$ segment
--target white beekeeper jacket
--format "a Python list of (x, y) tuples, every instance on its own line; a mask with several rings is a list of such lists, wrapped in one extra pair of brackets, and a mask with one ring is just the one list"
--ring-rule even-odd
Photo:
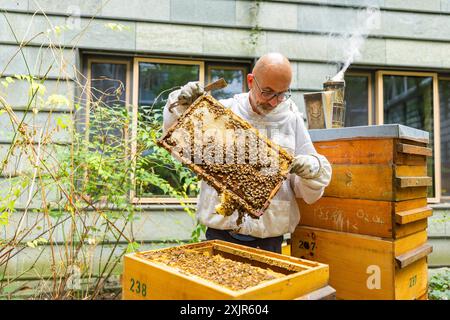
[[(259, 115), (252, 110), (249, 100), (249, 93), (241, 93), (229, 99), (219, 100), (222, 104), (244, 119), (288, 152), (294, 155), (305, 154), (315, 154), (321, 163), (321, 175), (314, 179), (314, 188), (310, 187), (301, 177), (290, 173), (262, 216), (258, 220), (245, 215), (242, 223), (239, 227), (236, 221), (238, 217), (237, 210), (231, 216), (225, 216), (215, 213), (215, 208), (220, 202), (219, 196), (215, 189), (209, 185), (205, 181), (201, 181), (200, 193), (196, 213), (199, 222), (209, 227), (224, 230), (234, 230), (238, 233), (260, 238), (274, 237), (293, 232), (300, 221), (300, 213), (295, 198), (303, 198), (305, 202), (310, 204), (318, 200), (322, 195), (331, 178), (331, 167), (327, 159), (316, 152), (304, 123), (302, 116), (294, 102), (290, 99), (280, 104), (267, 115)], [(181, 114), (175, 108), (172, 113), (168, 111), (168, 106), (177, 100), (180, 90), (176, 90), (169, 95), (169, 99), (164, 109), (164, 131), (168, 129)]]

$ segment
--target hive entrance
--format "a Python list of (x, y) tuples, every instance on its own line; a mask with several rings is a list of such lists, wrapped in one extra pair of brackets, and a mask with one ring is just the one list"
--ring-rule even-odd
[(210, 95), (204, 95), (197, 99), (160, 140), (158, 144), (171, 152), (173, 156), (188, 166), (217, 190), (221, 197), (221, 204), (216, 207), (216, 212), (223, 215), (231, 215), (236, 209), (239, 213), (238, 224), (245, 213), (253, 217), (259, 216), (259, 212), (265, 210), (287, 176), (289, 166), (292, 161), (292, 156), (261, 134), (247, 122), (222, 105)]

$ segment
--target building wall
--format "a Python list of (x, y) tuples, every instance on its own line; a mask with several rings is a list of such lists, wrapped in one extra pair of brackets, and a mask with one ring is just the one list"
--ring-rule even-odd
[[(0, 9), (9, 11), (0, 17), (0, 71), (7, 65), (3, 77), (29, 73), (40, 77), (47, 72), (47, 67), (55, 61), (55, 57), (65, 57), (65, 64), (59, 58), (48, 74), (46, 96), (59, 92), (74, 98), (77, 94), (77, 82), (81, 79), (72, 65), (81, 68), (82, 54), (86, 52), (128, 55), (211, 59), (226, 58), (230, 60), (253, 59), (269, 51), (280, 51), (291, 59), (294, 72), (292, 87), (295, 101), (303, 109), (302, 92), (321, 90), (323, 81), (337, 72), (349, 45), (349, 33), (357, 32), (358, 6), (366, 4), (380, 7), (380, 17), (374, 21), (374, 28), (361, 49), (361, 54), (355, 59), (353, 66), (388, 68), (403, 68), (421, 71), (450, 71), (450, 0), (410, 1), (378, 0), (267, 1), (225, 0), (129, 0), (91, 0), (38, 0), (34, 1), (4, 0), (0, 4)], [(194, 221), (177, 207), (145, 207), (136, 241), (145, 241), (147, 247), (163, 245), (164, 240), (189, 240)], [(429, 234), (435, 249), (430, 258), (430, 265), (450, 265), (449, 222), (437, 222), (438, 218), (446, 214), (448, 206), (441, 204), (430, 221)], [(28, 87), (25, 82), (18, 81), (9, 87), (5, 98), (20, 115), (26, 108)], [(44, 109), (32, 116), (34, 125), (39, 128), (46, 123), (56, 126), (58, 117), (70, 116), (70, 108)], [(0, 116), (0, 156), (6, 151), (12, 140), (10, 124), (6, 114)], [(53, 137), (60, 147), (70, 147), (70, 135), (62, 129)], [(17, 259), (10, 267), (20, 273), (24, 261)], [(21, 39), (30, 40), (20, 54), (16, 54)], [(28, 201), (25, 196), (16, 205), (20, 214)], [(70, 27), (58, 33), (55, 27), (65, 25)], [(7, 232), (12, 232), (17, 222), (14, 218)], [(40, 209), (40, 201), (36, 200), (30, 207)], [(26, 66), (22, 54), (32, 63)], [(5, 183), (5, 174), (0, 179), (0, 185)], [(56, 196), (55, 191), (49, 190), (49, 196)], [(23, 163), (21, 168), (30, 168), (29, 164)], [(16, 35), (10, 31), (10, 24)]]

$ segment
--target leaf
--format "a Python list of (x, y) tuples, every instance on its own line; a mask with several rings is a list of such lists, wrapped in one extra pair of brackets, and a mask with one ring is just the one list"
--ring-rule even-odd
[(27, 244), (28, 247), (32, 248), (36, 248), (36, 246), (34, 242), (30, 241), (28, 241)]
[(131, 242), (130, 244), (129, 242), (127, 248), (126, 253), (131, 253), (135, 252), (139, 249), (140, 245), (136, 242)]
[(0, 220), (0, 225), (8, 225), (9, 221), (9, 213), (3, 209), (2, 211), (1, 209)]

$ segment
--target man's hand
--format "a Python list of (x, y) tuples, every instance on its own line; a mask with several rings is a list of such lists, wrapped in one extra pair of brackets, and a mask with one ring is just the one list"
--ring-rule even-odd
[(297, 155), (294, 159), (291, 165), (290, 173), (294, 173), (304, 179), (311, 179), (315, 178), (319, 174), (320, 166), (319, 160), (315, 156), (309, 155)]
[(200, 96), (204, 93), (204, 89), (200, 84), (199, 82), (188, 82), (187, 84), (182, 87), (180, 93), (178, 97), (178, 104), (184, 106), (189, 106)]

